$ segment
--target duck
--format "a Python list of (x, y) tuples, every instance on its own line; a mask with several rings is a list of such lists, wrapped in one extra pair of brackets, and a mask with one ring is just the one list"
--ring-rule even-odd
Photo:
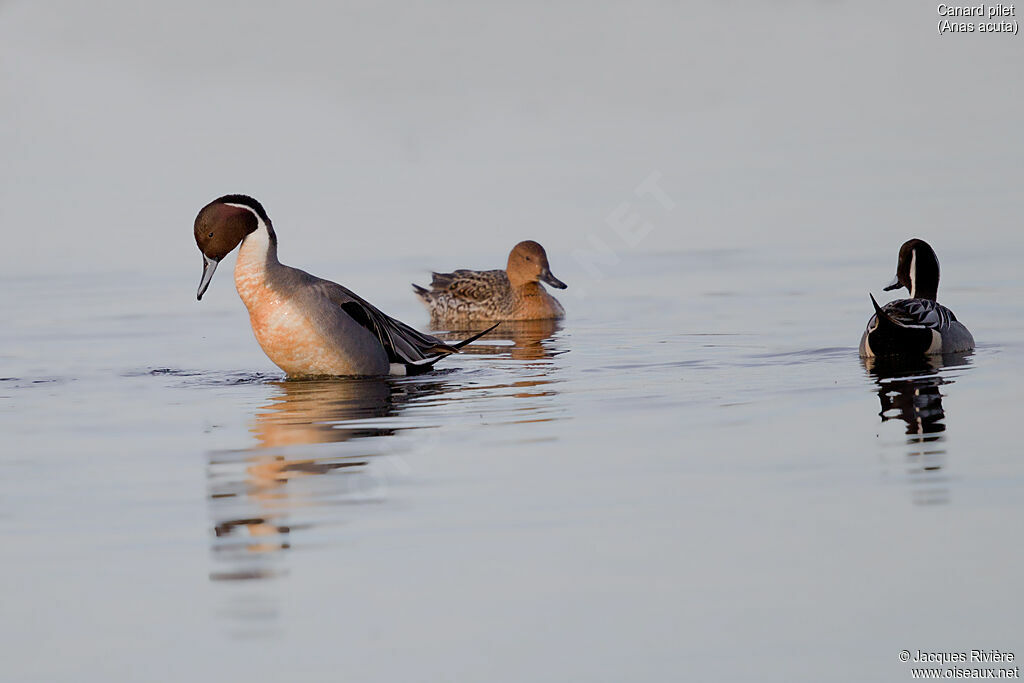
[(540, 283), (559, 289), (566, 289), (567, 285), (552, 274), (545, 249), (537, 241), (528, 240), (517, 243), (509, 254), (506, 268), (482, 271), (460, 269), (450, 273), (433, 272), (430, 289), (412, 284), (414, 291), (428, 310), (435, 324), (462, 324), (483, 321), (509, 321), (559, 319), (564, 318), (564, 308)]
[(203, 271), (196, 298), (201, 301), (221, 260), (238, 247), (234, 276), (236, 288), (249, 313), (251, 326), (257, 341), (270, 360), (290, 377), (309, 376), (361, 376), (414, 375), (430, 371), (438, 360), (454, 353), (490, 331), (493, 327), (451, 345), (387, 315), (345, 287), (281, 263), (278, 258), (278, 237), (263, 204), (247, 195), (229, 194), (215, 199), (200, 210), (194, 222), (195, 241), (203, 257)]
[(974, 349), (974, 339), (966, 326), (959, 322), (951, 310), (936, 302), (940, 272), (938, 259), (932, 247), (923, 240), (916, 238), (906, 241), (900, 248), (896, 275), (884, 292), (906, 287), (911, 298), (894, 300), (881, 307), (873, 296), (869, 294), (875, 312), (869, 320), (861, 339), (859, 349), (861, 357), (868, 358), (879, 356), (963, 353)]

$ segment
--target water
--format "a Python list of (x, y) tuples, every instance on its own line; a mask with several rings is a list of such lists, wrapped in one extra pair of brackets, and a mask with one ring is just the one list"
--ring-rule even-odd
[[(506, 325), (422, 378), (286, 381), (259, 351), (228, 277), (218, 278), (203, 303), (193, 301), (195, 273), (85, 273), (1, 284), (28, 286), (31, 296), (11, 300), (2, 336), (0, 530), (5, 550), (3, 602), (6, 680), (28, 681), (201, 680), (656, 680), (672, 679), (901, 680), (910, 674), (896, 656), (900, 649), (1018, 648), (1022, 624), (1017, 567), (1024, 558), (1014, 535), (1023, 475), (1015, 419), (1024, 349), (1019, 283), (1009, 280), (1011, 255), (969, 254), (948, 259), (942, 297), (972, 329), (980, 344), (974, 354), (904, 367), (864, 366), (855, 349), (870, 309), (866, 293), (887, 281), (894, 259), (795, 257), (791, 251), (738, 249), (630, 255), (613, 278), (593, 280), (570, 263), (555, 272), (569, 282), (564, 323)], [(427, 317), (403, 286), (410, 271), (384, 262), (339, 265), (323, 262), (309, 269), (350, 283), (391, 313), (422, 326)], [(832, 281), (831, 289), (800, 285), (792, 274)]]
[[(908, 681), (899, 652), (999, 649), (1024, 656), (1017, 524), (1023, 510), (1018, 408), (1024, 356), (1020, 216), (1023, 98), (1017, 85), (1022, 39), (1011, 35), (937, 36), (935, 4), (890, 2), (662, 3), (247, 3), (54, 2), (0, 2), (0, 312), (0, 616), (0, 681), (781, 681)], [(435, 269), (499, 267), (514, 242), (534, 238), (547, 247), (569, 317), (557, 326), (504, 327), (422, 378), (287, 382), (257, 347), (225, 264), (201, 304), (194, 300), (200, 267), (190, 225), (199, 207), (228, 191), (256, 195), (276, 222), (284, 262), (341, 282), (396, 317), (422, 327), (427, 318), (407, 286)], [(943, 263), (941, 295), (979, 341), (974, 354), (896, 368), (861, 364), (855, 345), (906, 238), (927, 238)], [(666, 196), (641, 191), (653, 178)]]

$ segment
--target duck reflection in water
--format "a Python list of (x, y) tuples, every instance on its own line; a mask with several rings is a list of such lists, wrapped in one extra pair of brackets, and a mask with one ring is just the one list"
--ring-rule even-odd
[[(555, 376), (556, 367), (552, 359), (568, 351), (557, 339), (558, 332), (563, 328), (561, 320), (543, 319), (542, 320), (504, 321), (488, 335), (487, 339), (464, 349), (463, 353), (500, 357), (504, 356), (514, 361), (517, 379), (512, 382), (473, 387), (477, 390), (487, 390), (499, 395), (512, 388), (514, 397), (528, 399), (556, 395), (552, 385), (557, 383)], [(462, 330), (434, 331), (435, 335), (444, 340), (458, 338)], [(542, 415), (524, 420), (512, 420), (516, 422), (546, 422), (553, 418)], [(500, 359), (496, 367), (501, 369)]]
[(954, 383), (955, 379), (950, 370), (969, 368), (971, 351), (962, 353), (913, 357), (894, 356), (862, 359), (863, 365), (876, 384), (881, 409), (879, 413), (882, 422), (898, 419), (904, 422), (908, 448), (907, 456), (911, 471), (926, 487), (915, 492), (914, 502), (925, 504), (946, 503), (950, 494), (943, 484), (942, 470), (945, 466), (945, 434), (947, 427), (941, 387)]
[[(565, 349), (560, 348), (556, 340), (557, 334), (562, 328), (561, 320), (544, 319), (543, 320), (507, 321), (501, 323), (482, 340), (462, 350), (462, 354), (497, 355), (507, 353), (512, 360), (523, 361), (530, 361), (548, 359), (566, 352)], [(433, 334), (446, 341), (460, 337), (462, 330), (441, 331), (434, 329)], [(511, 342), (511, 344), (497, 344), (493, 342)]]
[[(256, 414), (251, 430), (259, 443), (255, 449), (211, 453), (209, 474), (211, 513), (214, 523), (214, 557), (227, 563), (229, 570), (210, 573), (213, 580), (263, 578), (277, 574), (268, 558), (290, 547), (289, 536), (294, 529), (315, 525), (312, 519), (290, 524), (286, 520), (301, 509), (373, 502), (379, 487), (374, 476), (368, 475), (365, 467), (373, 456), (394, 454), (397, 450), (386, 440), (401, 430), (380, 419), (396, 415), (406, 403), (445, 391), (446, 381), (442, 376), (436, 379), (415, 378), (405, 381), (382, 378), (330, 378), (271, 382), (278, 394)], [(312, 476), (329, 473), (354, 475), (317, 482)]]
[[(255, 579), (275, 576), (284, 550), (290, 548), (292, 532), (343, 523), (338, 511), (381, 501), (388, 468), (401, 472), (404, 460), (398, 456), (405, 448), (428, 449), (454, 407), (462, 401), (487, 401), (487, 419), (510, 422), (542, 422), (558, 419), (558, 408), (551, 405), (554, 366), (551, 359), (563, 352), (553, 340), (560, 326), (555, 320), (503, 323), (496, 331), (495, 341), (508, 341), (512, 344), (479, 344), (468, 347), (462, 353), (491, 355), (486, 367), (500, 378), (502, 369), (515, 377), (510, 383), (469, 382), (459, 370), (405, 378), (330, 378), (271, 382), (275, 395), (255, 415), (251, 430), (258, 443), (253, 449), (211, 453), (209, 463), (210, 512), (214, 528), (213, 555), (219, 567), (210, 577), (215, 580)], [(507, 396), (530, 400), (507, 402), (499, 399)], [(415, 431), (416, 439), (394, 438)]]

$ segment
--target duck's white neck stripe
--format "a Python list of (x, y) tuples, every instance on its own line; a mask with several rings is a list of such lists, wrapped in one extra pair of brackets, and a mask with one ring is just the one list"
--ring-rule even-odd
[(257, 231), (261, 230), (269, 235), (269, 229), (258, 213), (247, 205), (235, 203), (227, 203), (226, 201), (225, 205), (248, 210), (256, 218), (258, 225)]
[(917, 251), (915, 247), (912, 252), (909, 274), (911, 284), (910, 297), (912, 298), (916, 298), (916, 279), (917, 275), (916, 268), (916, 263)]
[(243, 239), (240, 251), (240, 257), (244, 251), (247, 258), (270, 258), (276, 260), (276, 250), (272, 245), (269, 228), (257, 212), (250, 207), (243, 204), (233, 203), (225, 203), (225, 205), (244, 209), (253, 214), (257, 222), (257, 229)]

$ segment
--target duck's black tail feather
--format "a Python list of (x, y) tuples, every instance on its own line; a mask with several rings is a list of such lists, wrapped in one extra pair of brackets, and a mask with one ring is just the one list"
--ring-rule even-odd
[(434, 347), (438, 355), (422, 359), (418, 361), (410, 362), (405, 363), (406, 371), (406, 375), (418, 375), (432, 370), (434, 364), (443, 358), (454, 353), (493, 330), (501, 323), (499, 322), (484, 330), (455, 344), (447, 345), (443, 347)]
[(499, 322), (486, 329), (466, 339), (451, 345), (454, 349), (460, 349), (490, 332), (500, 325), (500, 322)]
[(871, 293), (869, 293), (869, 296), (873, 305), (878, 321), (879, 327), (887, 327), (900, 328), (905, 327), (894, 319), (881, 307), (879, 305)]
[(441, 359), (451, 354), (444, 353), (417, 361), (405, 363), (406, 376), (419, 375), (431, 371), (436, 363)]

